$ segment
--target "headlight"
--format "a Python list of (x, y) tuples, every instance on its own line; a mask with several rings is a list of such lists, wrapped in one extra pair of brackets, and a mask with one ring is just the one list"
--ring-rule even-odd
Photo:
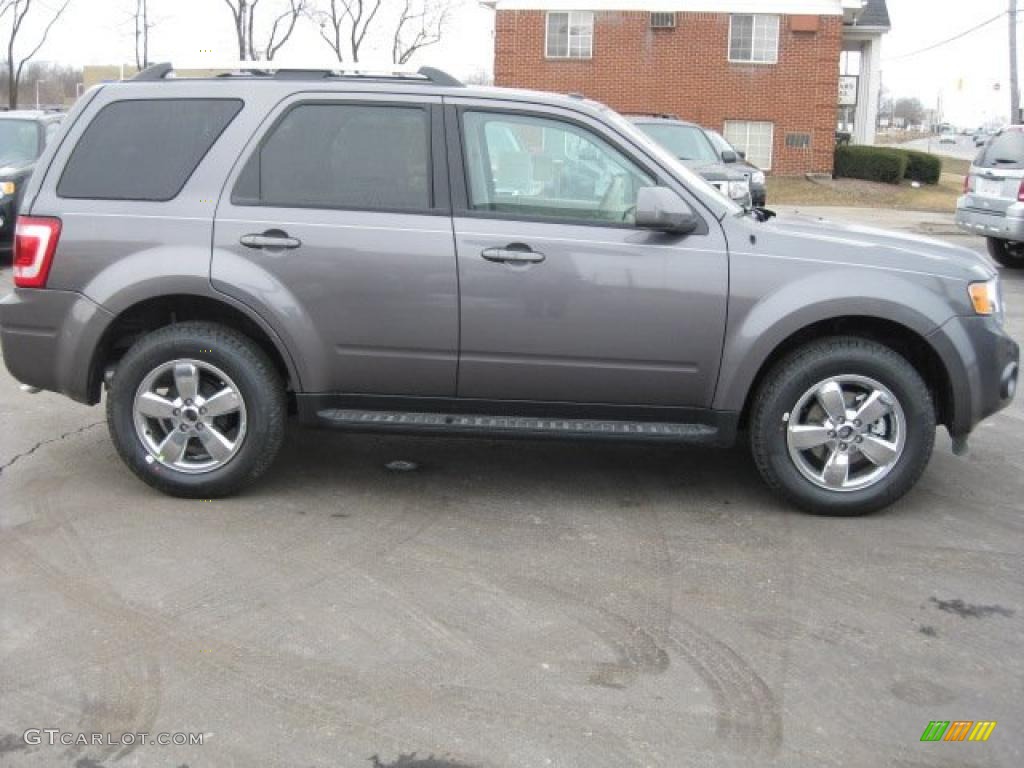
[(15, 182), (9, 181), (0, 182), (0, 199), (6, 196), (14, 195), (16, 190), (16, 186)]
[(728, 193), (729, 197), (735, 200), (746, 200), (750, 194), (750, 189), (748, 181), (732, 181), (728, 183)]
[(757, 171), (751, 174), (751, 182), (756, 185), (764, 185), (766, 181), (766, 177), (763, 171)]
[(999, 282), (997, 277), (985, 282), (977, 282), (969, 284), (968, 291), (976, 314), (988, 316), (999, 314), (1001, 309)]

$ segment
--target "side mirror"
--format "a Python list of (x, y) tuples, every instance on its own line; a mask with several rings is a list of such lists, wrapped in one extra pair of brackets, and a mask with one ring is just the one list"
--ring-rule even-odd
[(674, 191), (665, 187), (643, 187), (638, 190), (635, 217), (635, 227), (681, 234), (690, 233), (696, 229), (700, 220), (688, 203)]
[(721, 153), (721, 158), (723, 163), (729, 164), (738, 162), (739, 157), (736, 151), (730, 150), (723, 150)]

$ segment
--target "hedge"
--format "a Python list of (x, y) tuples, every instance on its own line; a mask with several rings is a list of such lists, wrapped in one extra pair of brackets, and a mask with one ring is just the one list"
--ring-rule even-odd
[(855, 178), (894, 184), (899, 184), (906, 175), (909, 163), (909, 159), (904, 151), (866, 145), (837, 146), (835, 153), (834, 176), (839, 177)]
[(905, 154), (908, 159), (908, 166), (904, 177), (909, 180), (929, 184), (937, 184), (940, 180), (942, 169), (941, 159), (937, 156), (922, 152), (910, 150), (893, 150)]

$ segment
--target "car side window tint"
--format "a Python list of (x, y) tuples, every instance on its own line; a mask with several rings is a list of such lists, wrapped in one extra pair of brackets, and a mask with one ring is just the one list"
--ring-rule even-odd
[(146, 201), (169, 201), (177, 196), (209, 150), (242, 108), (243, 102), (236, 99), (146, 99), (113, 102), (102, 108), (89, 125), (72, 152), (58, 184), (57, 193), (61, 198)]
[(462, 115), (469, 194), (469, 208), (476, 211), (575, 221), (591, 221), (609, 223), (633, 223), (637, 192), (642, 187), (656, 185), (655, 181), (622, 153), (588, 130), (570, 122), (536, 116), (467, 111)]
[(232, 198), (234, 204), (333, 209), (421, 211), (432, 208), (429, 114), (425, 107), (407, 106), (322, 103), (300, 105), (290, 110), (277, 124), (249, 159), (236, 185)]

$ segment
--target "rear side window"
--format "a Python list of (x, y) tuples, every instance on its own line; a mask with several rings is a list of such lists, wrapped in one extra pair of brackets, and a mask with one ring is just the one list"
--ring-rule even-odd
[(1024, 168), (1024, 132), (1018, 131), (1007, 131), (993, 138), (979, 154), (975, 164), (985, 167)]
[(429, 115), (425, 107), (409, 106), (325, 103), (299, 105), (287, 113), (271, 131), (251, 157), (239, 178), (232, 199), (235, 204), (334, 209), (423, 211), (432, 208)]
[(60, 179), (57, 192), (62, 198), (146, 201), (168, 201), (177, 196), (206, 154), (243, 106), (241, 100), (203, 99), (155, 99), (119, 101), (109, 104), (97, 114), (75, 147)]

